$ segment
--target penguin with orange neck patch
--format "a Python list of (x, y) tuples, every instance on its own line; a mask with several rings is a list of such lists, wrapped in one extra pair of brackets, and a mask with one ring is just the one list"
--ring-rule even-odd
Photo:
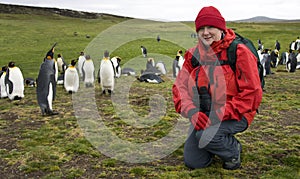
[(105, 50), (103, 59), (101, 60), (99, 74), (101, 87), (102, 89), (102, 94), (105, 94), (106, 92), (106, 90), (109, 94), (113, 93), (115, 81), (115, 73), (114, 66), (111, 60), (110, 61), (109, 52)]
[(71, 94), (77, 92), (79, 88), (79, 76), (77, 70), (75, 66), (76, 64), (76, 60), (72, 60), (70, 65), (69, 66), (65, 71), (64, 78), (64, 87), (67, 92)]
[(54, 52), (54, 48), (56, 44), (54, 44), (54, 45), (47, 53), (43, 63), (41, 64), (37, 80), (37, 90), (36, 88), (37, 96), (37, 100), (41, 110), (42, 115), (55, 115), (59, 113), (53, 111), (52, 108), (52, 104), (55, 99), (56, 93), (56, 81), (55, 76), (56, 72), (54, 59), (53, 58)]
[(95, 76), (94, 78), (95, 74), (95, 70), (93, 61), (90, 56), (91, 55), (86, 55), (86, 59), (83, 63), (82, 65), (83, 81), (85, 85), (85, 87), (92, 87), (94, 86)]

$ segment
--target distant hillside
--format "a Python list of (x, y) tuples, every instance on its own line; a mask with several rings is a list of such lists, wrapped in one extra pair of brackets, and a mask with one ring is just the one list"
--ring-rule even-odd
[(262, 22), (266, 23), (271, 22), (300, 22), (300, 19), (296, 20), (291, 20), (279, 19), (271, 18), (263, 16), (258, 16), (251, 18), (247, 19), (237, 20), (233, 22)]
[(0, 13), (20, 14), (31, 14), (44, 15), (57, 14), (63, 16), (71, 17), (76, 18), (80, 18), (95, 19), (99, 17), (106, 16), (111, 16), (121, 18), (128, 18), (130, 17), (126, 17), (109, 14), (101, 13), (94, 13), (90, 12), (78, 11), (68, 9), (50, 8), (42, 7), (24, 6), (20, 5), (2, 4), (0, 2)]
[[(46, 7), (40, 7), (26, 6), (20, 5), (4, 4), (0, 3), (0, 13), (22, 14), (29, 14), (46, 15), (57, 14), (63, 16), (71, 17), (76, 18), (80, 18), (95, 19), (99, 17), (108, 16), (110, 16), (120, 18), (129, 18), (131, 17), (127, 17), (110, 14), (102, 13), (97, 13), (81, 11), (77, 11), (68, 9), (50, 8)], [(234, 22), (261, 22), (265, 23), (272, 22), (300, 22), (300, 19), (296, 20), (275, 19), (263, 16), (257, 16), (252, 18), (233, 21)]]

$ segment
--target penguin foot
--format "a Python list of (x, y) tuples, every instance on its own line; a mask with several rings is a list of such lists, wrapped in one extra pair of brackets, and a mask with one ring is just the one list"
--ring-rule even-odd
[(87, 88), (93, 87), (93, 84), (91, 83), (86, 83), (85, 86)]
[(103, 89), (102, 94), (106, 94), (106, 91), (104, 90)]
[(58, 112), (50, 111), (46, 114), (50, 116), (54, 115), (58, 115), (59, 113)]
[(16, 96), (12, 99), (15, 100), (21, 100), (23, 98), (19, 96)]
[(49, 109), (42, 109), (41, 113), (42, 111), (42, 116), (48, 116), (57, 115), (60, 113), (56, 112), (55, 112)]
[(47, 112), (47, 110), (45, 109), (43, 109), (41, 110), (42, 116), (45, 116)]

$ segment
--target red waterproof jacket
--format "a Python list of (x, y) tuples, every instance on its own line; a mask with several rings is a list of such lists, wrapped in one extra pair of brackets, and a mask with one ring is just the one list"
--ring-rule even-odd
[[(234, 72), (230, 66), (231, 65), (218, 65), (218, 60), (225, 61), (227, 60), (227, 49), (235, 37), (234, 31), (228, 28), (225, 32), (225, 36), (222, 40), (215, 42), (208, 48), (201, 43), (185, 52), (185, 62), (182, 69), (177, 76), (172, 89), (173, 95), (173, 99), (176, 111), (184, 117), (188, 117), (189, 110), (194, 110), (196, 106), (193, 101), (194, 94), (193, 92), (193, 88), (196, 84), (196, 74), (198, 77), (198, 87), (203, 86), (207, 87), (211, 96), (212, 102), (212, 109), (222, 114), (220, 120), (240, 120), (244, 116), (250, 125), (262, 100), (262, 90), (257, 67), (257, 59), (244, 44), (238, 44), (236, 54), (236, 69)], [(195, 49), (199, 50), (200, 56), (201, 66), (194, 66), (192, 60)]]

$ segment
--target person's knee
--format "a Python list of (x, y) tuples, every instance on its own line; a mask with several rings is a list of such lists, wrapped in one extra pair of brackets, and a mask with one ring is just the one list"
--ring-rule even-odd
[(202, 148), (213, 148), (217, 149), (221, 148), (221, 150), (224, 146), (224, 144), (225, 136), (223, 135), (215, 134), (214, 136), (204, 135), (203, 134), (199, 140), (199, 146), (197, 147)]

